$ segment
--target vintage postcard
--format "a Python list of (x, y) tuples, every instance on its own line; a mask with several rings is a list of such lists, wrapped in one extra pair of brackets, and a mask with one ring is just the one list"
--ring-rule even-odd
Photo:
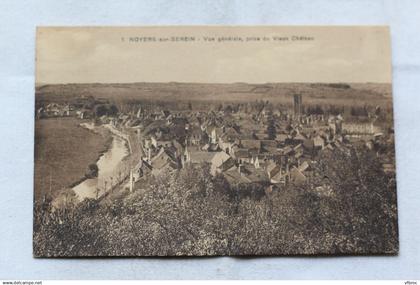
[(36, 57), (34, 210), (33, 249), (36, 257), (115, 256), (300, 255), (377, 254), (397, 254), (399, 246), (397, 217), (390, 36), (388, 27), (372, 26), (335, 27), (285, 26), (240, 27), (220, 26), (169, 27), (41, 27), (37, 29)]

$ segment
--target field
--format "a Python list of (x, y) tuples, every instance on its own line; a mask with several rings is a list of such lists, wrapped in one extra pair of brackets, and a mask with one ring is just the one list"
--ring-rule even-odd
[(330, 84), (302, 83), (277, 83), (255, 84), (240, 83), (226, 84), (186, 83), (143, 83), (108, 84), (66, 84), (37, 86), (37, 102), (41, 103), (49, 101), (57, 102), (66, 101), (73, 97), (77, 97), (81, 95), (99, 97), (115, 101), (122, 100), (152, 100), (167, 101), (180, 100), (203, 101), (234, 101), (238, 102), (245, 101), (268, 100), (274, 103), (292, 104), (293, 94), (298, 93), (303, 95), (305, 104), (333, 104), (347, 106), (362, 105), (366, 104), (371, 105), (392, 106), (392, 89), (390, 84), (370, 83)]
[(36, 120), (35, 127), (35, 177), (34, 181), (35, 185), (35, 199), (39, 199), (43, 193), (48, 193), (51, 185), (52, 195), (56, 192), (64, 188), (68, 187), (73, 183), (79, 180), (84, 176), (89, 164), (95, 162), (98, 158), (100, 154), (107, 146), (107, 137), (95, 134), (79, 126), (80, 120), (73, 118), (51, 118), (49, 119)]

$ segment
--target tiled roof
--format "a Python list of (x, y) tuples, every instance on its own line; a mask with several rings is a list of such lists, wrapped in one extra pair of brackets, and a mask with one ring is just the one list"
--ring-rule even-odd
[(241, 140), (241, 144), (243, 148), (245, 148), (250, 149), (255, 148), (259, 149), (261, 146), (261, 144), (259, 140)]

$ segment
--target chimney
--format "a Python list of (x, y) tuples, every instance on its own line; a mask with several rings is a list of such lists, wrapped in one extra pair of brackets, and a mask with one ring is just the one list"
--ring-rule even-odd
[(148, 151), (147, 162), (150, 163), (151, 161), (151, 150), (149, 146)]
[(257, 156), (254, 161), (254, 167), (257, 169), (260, 167), (259, 162), (258, 156)]
[(240, 163), (238, 166), (238, 172), (242, 177), (244, 175), (242, 171), (242, 167), (243, 167)]
[(186, 146), (184, 153), (184, 163), (186, 163), (190, 162), (190, 154), (187, 147)]
[(134, 182), (133, 176), (133, 172), (130, 168), (130, 192), (133, 192), (133, 188), (134, 184), (133, 186)]

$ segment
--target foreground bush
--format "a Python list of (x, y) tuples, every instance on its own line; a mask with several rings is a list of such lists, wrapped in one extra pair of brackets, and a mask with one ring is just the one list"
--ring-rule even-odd
[[(34, 255), (39, 256), (131, 256), (141, 255), (152, 256), (177, 255), (240, 255), (358, 253), (397, 253), (398, 244), (395, 182), (385, 175), (375, 155), (364, 148), (357, 149), (351, 148), (326, 153), (320, 158), (312, 181), (300, 187), (290, 185), (268, 194), (260, 186), (230, 187), (222, 176), (212, 177), (206, 165), (191, 167), (150, 179), (140, 189), (112, 201), (86, 200), (75, 207), (53, 211), (48, 200), (35, 205), (34, 238)], [(327, 183), (330, 192), (324, 194), (314, 190)]]

